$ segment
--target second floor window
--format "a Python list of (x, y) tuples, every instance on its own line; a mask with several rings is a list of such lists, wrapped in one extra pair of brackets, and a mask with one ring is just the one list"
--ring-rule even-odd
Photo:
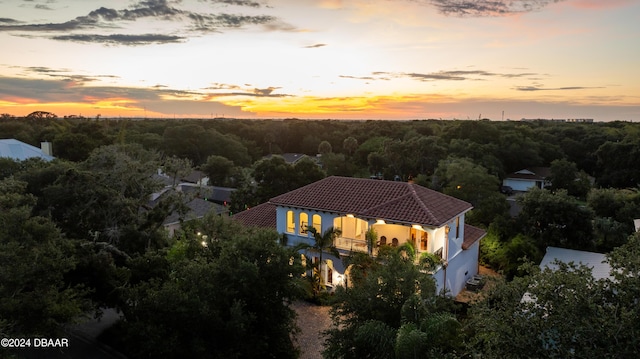
[(321, 227), (322, 225), (321, 215), (315, 214), (312, 217), (312, 226), (320, 233), (322, 233), (323, 232)]
[(287, 211), (287, 214), (286, 219), (287, 217), (286, 231), (289, 233), (294, 233), (295, 231), (295, 216), (293, 211)]
[(302, 234), (306, 234), (308, 231), (308, 226), (309, 222), (308, 215), (307, 213), (300, 213), (300, 220), (299, 233)]

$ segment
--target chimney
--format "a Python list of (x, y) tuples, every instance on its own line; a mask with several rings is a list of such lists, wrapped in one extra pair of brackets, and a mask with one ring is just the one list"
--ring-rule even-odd
[(46, 142), (41, 142), (41, 150), (43, 154), (50, 156), (52, 156), (52, 144), (51, 142), (45, 141)]

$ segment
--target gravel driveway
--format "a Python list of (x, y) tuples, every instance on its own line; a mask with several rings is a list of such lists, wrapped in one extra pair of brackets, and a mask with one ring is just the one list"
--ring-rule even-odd
[(320, 306), (303, 301), (297, 301), (292, 304), (292, 308), (297, 312), (297, 324), (300, 330), (295, 341), (301, 352), (300, 359), (322, 359), (321, 353), (323, 349), (323, 344), (324, 340), (321, 336), (322, 332), (330, 327), (331, 321), (329, 314), (330, 306)]

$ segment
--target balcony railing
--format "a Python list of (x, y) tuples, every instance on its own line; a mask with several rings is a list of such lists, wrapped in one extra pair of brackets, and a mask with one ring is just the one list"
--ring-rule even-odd
[(356, 251), (363, 252), (367, 253), (367, 244), (365, 240), (361, 240), (341, 237), (336, 239), (335, 244), (336, 248), (343, 250)]

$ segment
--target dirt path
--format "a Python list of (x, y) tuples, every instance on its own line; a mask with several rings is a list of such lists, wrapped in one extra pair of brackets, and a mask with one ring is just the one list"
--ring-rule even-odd
[(322, 359), (322, 353), (324, 340), (321, 336), (322, 332), (330, 327), (331, 323), (328, 306), (319, 306), (303, 301), (299, 301), (292, 304), (293, 309), (295, 309), (298, 315), (297, 320), (297, 324), (301, 331), (298, 334), (296, 342), (301, 351), (300, 359)]

